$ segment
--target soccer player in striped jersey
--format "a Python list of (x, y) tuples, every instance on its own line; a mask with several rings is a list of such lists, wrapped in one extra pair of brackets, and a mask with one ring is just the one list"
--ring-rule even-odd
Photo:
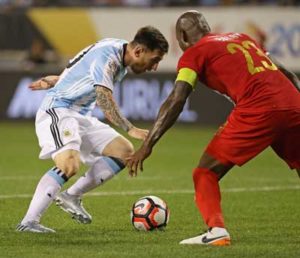
[[(34, 90), (49, 89), (36, 116), (36, 131), (41, 149), (40, 159), (53, 159), (55, 166), (47, 171), (38, 184), (25, 217), (17, 227), (17, 231), (26, 231), (44, 233), (55, 231), (40, 224), (41, 216), (54, 199), (60, 207), (81, 223), (90, 223), (92, 219), (91, 215), (85, 210), (81, 203), (81, 196), (110, 179), (124, 168), (126, 159), (134, 151), (132, 143), (108, 125), (103, 123), (90, 115), (96, 104), (101, 108), (107, 120), (124, 130), (131, 137), (142, 140), (147, 136), (148, 130), (141, 129), (136, 127), (122, 115), (113, 97), (114, 83), (121, 80), (126, 74), (129, 67), (133, 73), (139, 74), (148, 71), (156, 70), (160, 61), (168, 51), (168, 43), (162, 34), (154, 27), (149, 26), (139, 29), (131, 43), (121, 39), (104, 39), (86, 48), (73, 58), (60, 76), (49, 76), (33, 83), (30, 87)], [(62, 193), (58, 194), (63, 185), (67, 180), (78, 172), (81, 162), (89, 166), (89, 170), (68, 189)]]
[(179, 60), (177, 68), (178, 73), (174, 89), (161, 107), (154, 125), (140, 149), (129, 159), (127, 165), (131, 174), (136, 174), (138, 169), (143, 169), (143, 162), (151, 153), (153, 147), (164, 133), (172, 126), (181, 112), (188, 97), (193, 91), (198, 80), (210, 88), (228, 96), (236, 104), (226, 122), (217, 132), (207, 147), (193, 173), (193, 177), (195, 193), (195, 201), (200, 213), (208, 227), (206, 232), (195, 237), (183, 240), (179, 244), (227, 245), (231, 243), (230, 235), (225, 227), (223, 215), (221, 208), (221, 195), (218, 182), (234, 165), (241, 166), (264, 150), (269, 146), (293, 169), (300, 175), (300, 81), (295, 75), (273, 59), (252, 39), (245, 34), (235, 33), (214, 34), (210, 32), (210, 27), (203, 15), (196, 11), (188, 11), (181, 15), (177, 21), (176, 28), (176, 34), (179, 45), (184, 52)]

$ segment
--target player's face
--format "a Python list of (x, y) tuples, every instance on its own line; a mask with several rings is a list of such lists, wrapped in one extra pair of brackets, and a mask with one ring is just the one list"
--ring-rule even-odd
[(159, 62), (163, 59), (164, 53), (163, 53), (159, 50), (156, 49), (152, 51), (148, 49), (143, 48), (134, 53), (135, 57), (134, 61), (130, 66), (131, 70), (135, 73), (138, 74), (143, 73), (147, 71), (156, 71), (158, 67)]

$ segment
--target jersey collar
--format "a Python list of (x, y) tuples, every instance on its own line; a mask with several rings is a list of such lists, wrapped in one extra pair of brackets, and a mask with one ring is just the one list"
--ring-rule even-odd
[(123, 67), (126, 67), (125, 62), (125, 57), (127, 46), (128, 45), (126, 42), (124, 45), (123, 43), (123, 48), (122, 63)]

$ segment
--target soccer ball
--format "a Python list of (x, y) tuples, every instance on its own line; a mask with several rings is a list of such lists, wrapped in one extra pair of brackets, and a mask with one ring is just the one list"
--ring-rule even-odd
[(133, 205), (131, 212), (131, 220), (133, 225), (137, 230), (144, 231), (148, 231), (156, 229), (162, 229), (167, 226), (169, 220), (169, 216), (170, 212), (165, 201), (155, 196), (145, 196), (136, 201)]

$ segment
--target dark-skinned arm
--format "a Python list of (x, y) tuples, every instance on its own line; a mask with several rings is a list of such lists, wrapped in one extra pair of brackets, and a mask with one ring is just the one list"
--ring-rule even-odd
[(269, 54), (267, 54), (268, 56), (271, 60), (278, 68), (293, 84), (300, 93), (300, 81), (296, 75), (296, 74), (289, 70), (282, 64), (277, 60)]
[(185, 104), (188, 97), (192, 91), (192, 86), (187, 83), (183, 81), (177, 81), (174, 88), (168, 97), (162, 105), (160, 109), (156, 120), (150, 132), (143, 145), (147, 145), (151, 150), (156, 143), (161, 137), (176, 121), (183, 109)]
[(185, 104), (188, 97), (192, 91), (192, 86), (186, 82), (182, 81), (176, 81), (174, 88), (170, 94), (162, 105), (160, 109), (157, 117), (152, 128), (149, 133), (141, 147), (127, 160), (127, 166), (129, 170), (129, 174), (132, 176), (137, 176), (138, 167), (142, 172), (143, 168), (143, 162), (151, 153), (154, 146), (162, 136), (175, 122), (179, 116), (183, 109)]

